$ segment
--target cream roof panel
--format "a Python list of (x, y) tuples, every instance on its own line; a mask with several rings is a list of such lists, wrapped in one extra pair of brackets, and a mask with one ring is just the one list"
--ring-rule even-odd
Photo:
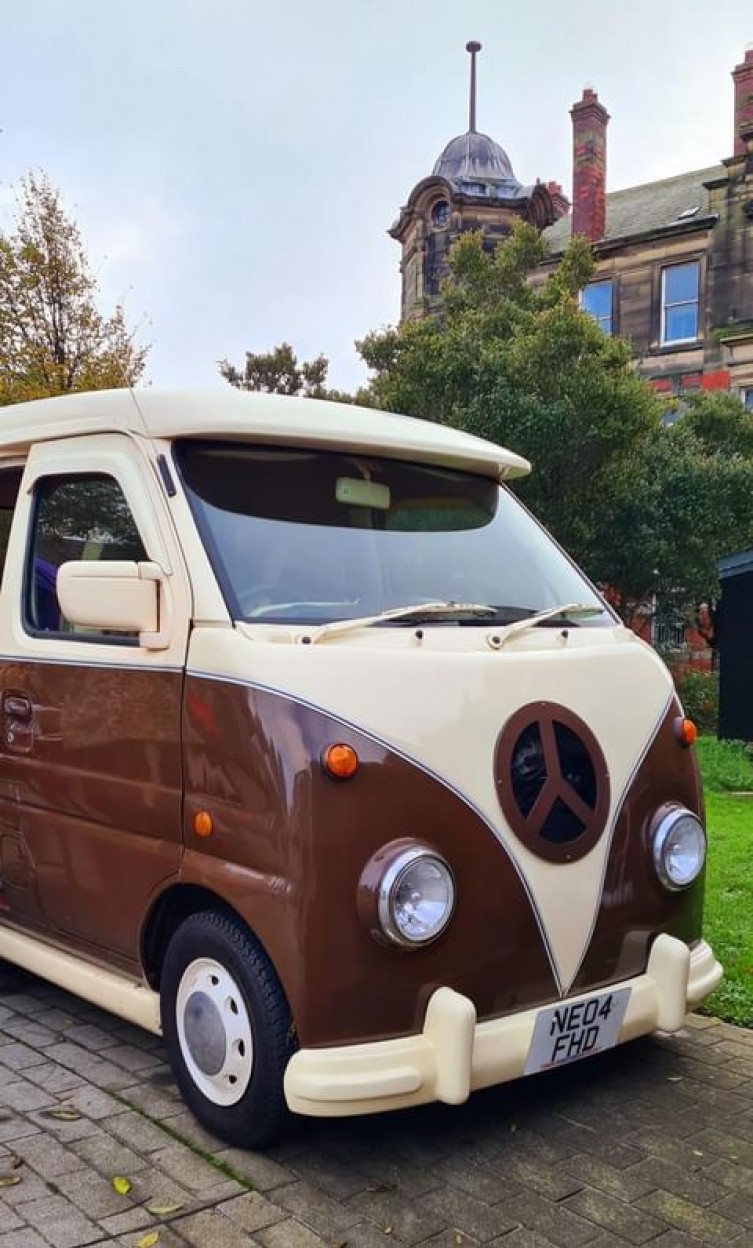
[(189, 390), (116, 390), (75, 394), (0, 408), (0, 454), (21, 453), (35, 442), (94, 433), (120, 431), (167, 439), (208, 436), (217, 438), (376, 453), (464, 469), (503, 479), (524, 475), (531, 469), (525, 459), (488, 441), (439, 424), (367, 408), (313, 399), (241, 392), (229, 386), (225, 389)]

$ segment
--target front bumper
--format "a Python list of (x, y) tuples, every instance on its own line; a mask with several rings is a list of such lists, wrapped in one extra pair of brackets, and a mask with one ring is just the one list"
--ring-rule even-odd
[[(391, 1110), (436, 1101), (459, 1105), (473, 1091), (522, 1076), (539, 1009), (533, 1009), (478, 1023), (474, 1005), (468, 998), (445, 986), (436, 990), (429, 1000), (422, 1033), (383, 1041), (319, 1049), (301, 1049), (293, 1056), (286, 1070), (284, 1086), (288, 1106), (296, 1113), (318, 1116), (342, 1116)], [(678, 939), (662, 933), (654, 940), (645, 974), (607, 987), (631, 989), (618, 1044), (656, 1030), (677, 1031), (683, 1026), (685, 1015), (718, 985), (723, 972), (707, 942), (701, 941), (691, 949)], [(593, 990), (567, 1000), (572, 1003), (595, 996)]]

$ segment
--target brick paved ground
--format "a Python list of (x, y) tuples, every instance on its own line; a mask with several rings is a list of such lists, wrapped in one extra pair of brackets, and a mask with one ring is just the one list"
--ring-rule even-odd
[[(158, 1231), (157, 1248), (190, 1245), (202, 1248), (318, 1248), (397, 1248), (421, 1244), (450, 1248), (479, 1243), (513, 1247), (650, 1245), (654, 1248), (706, 1244), (753, 1248), (753, 1034), (695, 1016), (682, 1037), (646, 1040), (563, 1071), (480, 1094), (462, 1109), (436, 1107), (368, 1119), (334, 1122), (305, 1121), (289, 1142), (265, 1155), (228, 1149), (198, 1128), (176, 1097), (159, 1041), (29, 976), (4, 970), (0, 982), (0, 1248), (67, 1248), (106, 1244), (132, 1248), (150, 1232)], [(110, 1185), (114, 1174), (129, 1177), (133, 1190), (121, 1196)], [(56, 1117), (62, 1107), (78, 1116)]]

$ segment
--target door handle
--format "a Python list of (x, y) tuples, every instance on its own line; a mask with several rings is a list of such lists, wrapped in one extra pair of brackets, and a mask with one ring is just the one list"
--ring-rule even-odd
[(30, 698), (22, 694), (8, 693), (2, 694), (2, 709), (5, 714), (17, 720), (24, 721), (29, 721), (32, 717), (32, 704)]

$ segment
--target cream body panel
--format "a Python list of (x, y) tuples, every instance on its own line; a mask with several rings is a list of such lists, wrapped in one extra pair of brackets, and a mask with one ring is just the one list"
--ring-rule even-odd
[[(280, 644), (250, 639), (271, 630), (252, 628), (193, 630), (188, 665), (193, 674), (256, 684), (312, 705), (374, 736), (441, 779), (478, 811), (507, 849), (532, 895), (561, 992), (568, 992), (585, 953), (598, 910), (611, 836), (622, 798), (669, 705), (673, 690), (667, 672), (653, 652), (621, 627), (577, 630), (537, 629), (513, 637), (501, 651), (493, 651), (487, 642), (488, 627), (445, 628), (435, 625), (424, 629), (426, 642), (417, 643), (414, 628), (360, 630), (337, 641), (318, 645)], [(610, 777), (610, 806), (606, 832), (590, 853), (574, 864), (549, 864), (528, 851), (506, 825), (495, 789), (494, 764), (496, 742), (507, 719), (524, 704), (538, 701), (558, 702), (580, 716), (595, 734), (605, 755)]]
[(529, 473), (530, 465), (524, 458), (479, 437), (428, 421), (330, 401), (266, 394), (248, 394), (227, 385), (211, 390), (119, 390), (74, 394), (0, 408), (0, 450), (21, 451), (38, 442), (96, 433), (123, 432), (150, 438), (201, 437), (247, 441), (259, 445), (287, 445), (369, 452), (474, 471), (501, 481)]

